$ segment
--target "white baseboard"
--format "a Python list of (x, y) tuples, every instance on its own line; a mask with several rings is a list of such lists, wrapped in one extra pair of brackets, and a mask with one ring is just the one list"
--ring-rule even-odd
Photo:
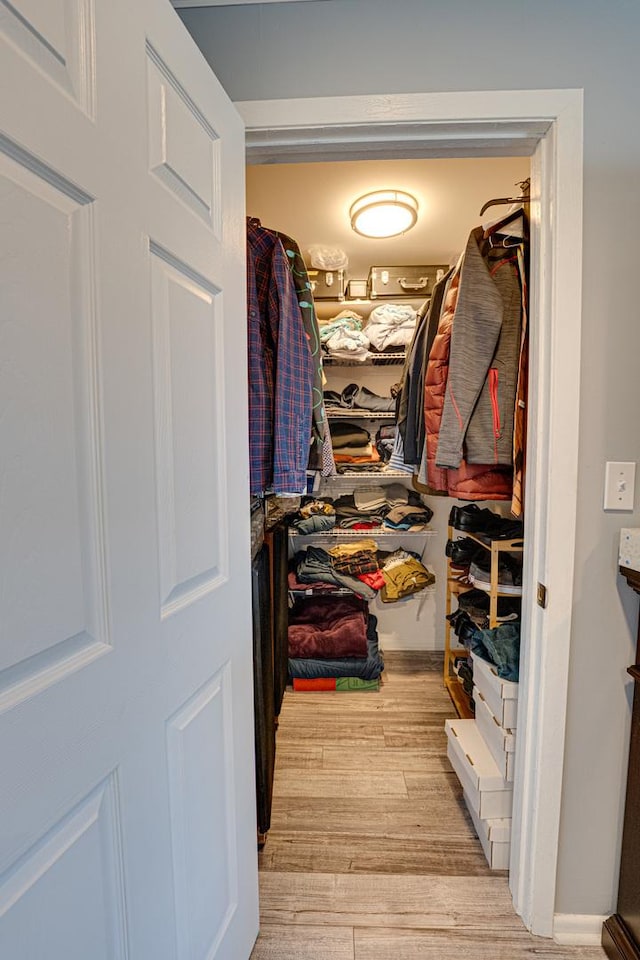
[(601, 945), (602, 925), (609, 915), (554, 914), (553, 937), (555, 942), (564, 945)]

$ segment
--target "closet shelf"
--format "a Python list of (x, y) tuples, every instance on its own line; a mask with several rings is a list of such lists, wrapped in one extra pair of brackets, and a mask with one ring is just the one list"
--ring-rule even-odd
[(473, 719), (475, 715), (471, 698), (467, 695), (457, 677), (446, 677), (444, 684), (449, 694), (458, 715), (463, 719)]
[(378, 527), (366, 530), (354, 530), (350, 528), (335, 528), (325, 531), (319, 531), (308, 534), (300, 533), (293, 528), (289, 528), (289, 538), (303, 538), (307, 539), (316, 538), (323, 540), (347, 538), (358, 539), (389, 537), (431, 537), (437, 535), (437, 531), (430, 528), (418, 530), (393, 530), (387, 527)]
[(498, 540), (493, 540), (483, 535), (462, 530), (454, 527), (453, 530), (465, 537), (473, 540), (486, 549), (498, 552), (522, 552), (524, 548), (523, 537), (519, 537), (508, 540), (504, 539)]
[(326, 477), (322, 479), (326, 482), (335, 483), (348, 481), (350, 483), (356, 480), (361, 479), (369, 481), (375, 479), (380, 482), (391, 478), (395, 479), (400, 478), (407, 480), (411, 479), (412, 475), (402, 471), (397, 471), (390, 470), (386, 471), (355, 471), (352, 473), (344, 472), (332, 477)]
[(315, 590), (311, 584), (309, 587), (305, 589), (288, 590), (289, 593), (294, 599), (306, 597), (333, 597), (353, 596), (354, 592), (346, 588), (337, 588), (331, 591), (325, 590)]
[(466, 583), (454, 577), (449, 577), (447, 582), (450, 592), (454, 595), (467, 592), (474, 588), (471, 583)]
[(499, 589), (492, 591), (491, 587), (486, 587), (481, 584), (475, 583), (471, 585), (476, 589), (479, 589), (491, 596), (503, 598), (508, 597), (518, 599), (522, 597), (522, 588), (516, 588), (505, 591)]
[(404, 352), (390, 352), (386, 354), (369, 354), (365, 360), (359, 360), (337, 357), (327, 354), (323, 357), (323, 363), (331, 365), (350, 366), (359, 367), (371, 365), (382, 366), (403, 364), (405, 360), (406, 356)]
[(381, 419), (390, 420), (395, 420), (395, 411), (371, 411), (357, 408), (353, 409), (333, 408), (329, 406), (325, 408), (327, 419), (346, 419), (350, 420), (355, 419), (360, 419), (377, 420)]

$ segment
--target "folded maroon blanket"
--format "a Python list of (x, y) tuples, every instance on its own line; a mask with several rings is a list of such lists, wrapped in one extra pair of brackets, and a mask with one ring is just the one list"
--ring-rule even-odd
[(310, 658), (329, 659), (348, 657), (367, 657), (367, 637), (366, 632), (367, 612), (360, 600), (348, 598), (340, 599), (331, 599), (319, 597), (305, 602), (292, 611), (288, 632), (290, 657), (306, 659)]

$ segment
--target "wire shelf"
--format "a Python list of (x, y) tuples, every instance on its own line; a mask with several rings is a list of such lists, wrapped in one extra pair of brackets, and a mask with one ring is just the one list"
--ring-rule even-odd
[(329, 406), (325, 406), (325, 410), (327, 419), (364, 419), (377, 420), (381, 419), (390, 420), (395, 420), (395, 410), (391, 411), (373, 411), (357, 408), (350, 409), (336, 408)]
[(361, 360), (352, 359), (337, 357), (327, 354), (323, 356), (323, 363), (328, 365), (360, 367), (370, 365), (383, 366), (404, 364), (406, 353), (398, 351), (385, 354), (380, 354), (370, 353), (365, 359)]
[(402, 471), (384, 470), (386, 471), (363, 471), (343, 472), (331, 477), (326, 477), (322, 478), (323, 481), (331, 484), (348, 481), (350, 483), (358, 479), (370, 481), (374, 479), (382, 482), (388, 479), (398, 479), (411, 480), (413, 475)]
[(337, 527), (324, 531), (318, 531), (307, 534), (301, 533), (293, 527), (289, 527), (289, 537), (294, 538), (303, 538), (307, 539), (316, 538), (324, 540), (348, 538), (361, 539), (387, 537), (429, 537), (437, 535), (437, 531), (429, 527), (418, 530), (394, 530), (388, 527), (381, 526), (365, 530), (354, 530), (350, 528), (341, 528)]

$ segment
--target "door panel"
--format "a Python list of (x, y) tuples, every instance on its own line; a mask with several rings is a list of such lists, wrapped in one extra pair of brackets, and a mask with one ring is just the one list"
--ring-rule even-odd
[[(44, 955), (72, 960), (125, 960), (125, 910), (122, 881), (123, 863), (117, 820), (115, 781), (113, 774), (85, 798), (26, 853), (0, 888), (0, 956), (19, 956), (21, 960), (40, 960)], [(82, 888), (77, 890), (77, 877), (80, 873), (85, 878)], [(20, 953), (15, 953), (18, 942)]]
[(220, 206), (218, 166), (219, 162), (219, 137), (211, 124), (154, 48), (148, 43), (149, 158), (151, 170), (164, 184), (187, 204), (219, 236)]
[[(167, 733), (175, 871), (175, 890), (178, 934), (178, 956), (182, 959), (214, 955), (237, 908), (238, 892), (236, 870), (234, 788), (232, 776), (224, 780), (219, 775), (220, 759), (226, 765), (232, 764), (231, 712), (228, 667), (224, 667), (201, 688), (168, 723)], [(205, 891), (214, 891), (211, 898)]]
[[(4, 219), (14, 224), (10, 244), (11, 256), (0, 259), (1, 312), (5, 319), (0, 337), (3, 372), (0, 382), (0, 409), (7, 412), (0, 426), (4, 462), (0, 503), (0, 562), (3, 572), (1, 592), (3, 615), (0, 621), (0, 711), (102, 653), (109, 638), (104, 533), (101, 522), (103, 497), (97, 466), (99, 432), (93, 398), (97, 370), (95, 309), (90, 297), (95, 239), (89, 199), (26, 152), (13, 150), (16, 160), (0, 153), (0, 207)], [(34, 277), (33, 264), (49, 264)]]
[(50, 0), (45, 4), (36, 0), (0, 0), (0, 31), (22, 54), (56, 86), (73, 100), (79, 108), (90, 116), (94, 115), (95, 106), (93, 77), (94, 67), (94, 28), (93, 5), (91, 0)]
[(0, 101), (0, 523), (0, 955), (54, 960), (116, 958), (245, 960), (257, 933), (257, 880), (253, 754), (245, 330), (243, 124), (168, 3), (163, 0), (57, 0), (44, 6), (31, 0), (0, 0), (0, 89), (20, 92)]
[(219, 453), (223, 427), (221, 385), (225, 383), (219, 290), (166, 252), (152, 244), (152, 309), (154, 328), (154, 367), (157, 470), (162, 616), (166, 616), (213, 589), (228, 568), (224, 515), (226, 497)]

